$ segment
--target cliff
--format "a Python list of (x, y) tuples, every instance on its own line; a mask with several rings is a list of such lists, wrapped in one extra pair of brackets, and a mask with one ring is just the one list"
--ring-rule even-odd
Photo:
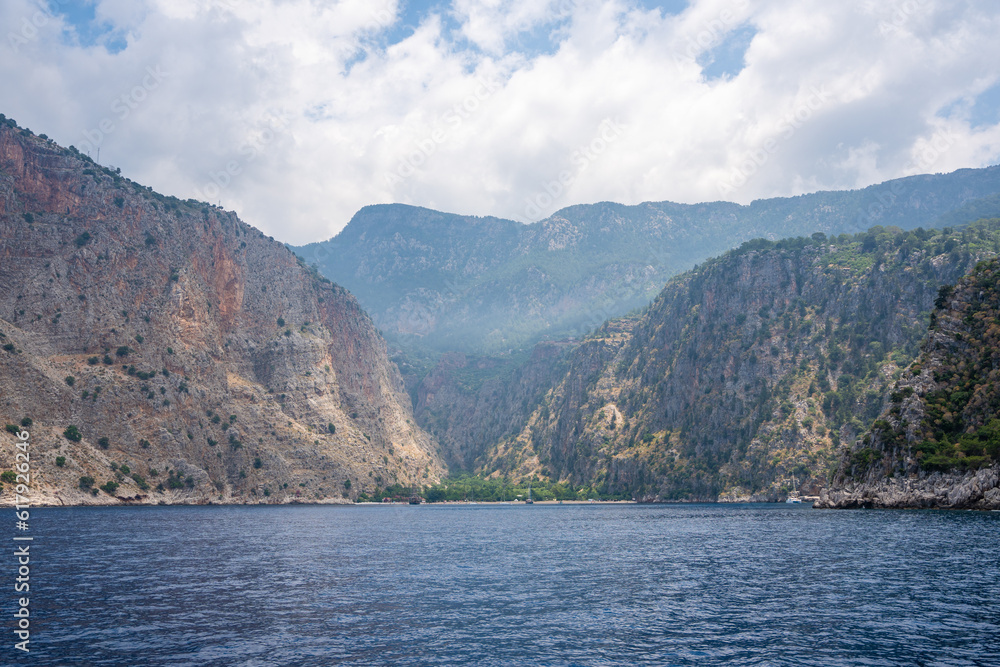
[[(361, 492), (396, 482), (407, 485), (438, 479), (443, 469), (431, 438), (415, 424), (400, 376), (371, 320), (349, 293), (300, 264), (287, 248), (223, 210), (195, 201), (163, 196), (91, 161), (72, 148), (64, 149), (0, 117), (0, 418), (9, 427), (0, 438), (0, 466), (9, 467), (14, 460), (14, 428), (24, 423), (30, 433), (31, 494), (35, 502), (59, 504), (133, 502), (344, 502)], [(12, 501), (12, 484), (5, 484), (2, 501)]]
[(831, 490), (823, 493), (817, 506), (830, 508), (863, 507), (983, 509), (1000, 509), (1000, 259), (983, 262), (956, 285), (941, 288), (925, 343), (918, 359), (905, 371), (891, 393), (891, 405), (858, 441), (844, 450)]
[[(466, 451), (461, 458), (482, 475), (560, 480), (608, 494), (651, 500), (778, 500), (794, 488), (817, 495), (838, 463), (841, 443), (853, 441), (883, 411), (892, 382), (916, 355), (939, 287), (960, 278), (980, 259), (1000, 252), (1000, 220), (956, 230), (905, 230), (875, 227), (866, 234), (751, 242), (672, 280), (644, 313), (631, 319), (611, 321), (581, 342), (566, 345), (556, 363), (531, 359), (518, 371), (520, 403), (506, 399), (489, 383), (462, 391), (457, 381), (448, 386), (449, 368), (441, 366), (426, 381), (428, 399), (416, 412), (447, 453), (470, 442), (486, 444), (478, 453)], [(498, 418), (505, 429), (492, 426)]]

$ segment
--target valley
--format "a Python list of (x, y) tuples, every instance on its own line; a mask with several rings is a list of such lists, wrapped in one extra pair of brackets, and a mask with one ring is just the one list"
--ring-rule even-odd
[[(364, 208), (335, 240), (291, 251), (229, 213), (206, 203), (163, 196), (3, 118), (0, 127), (1, 338), (4, 438), (30, 430), (38, 460), (37, 491), (45, 503), (349, 502), (410, 494), (496, 496), (534, 483), (542, 497), (690, 501), (780, 501), (792, 492), (823, 497), (825, 506), (863, 506), (883, 480), (954, 474), (983, 497), (995, 472), (993, 377), (960, 370), (997, 350), (990, 328), (975, 331), (983, 350), (936, 363), (958, 364), (964, 383), (945, 387), (956, 371), (911, 380), (957, 306), (945, 297), (969, 294), (968, 279), (988, 290), (966, 303), (965, 325), (992, 322), (989, 259), (1000, 255), (1000, 219), (978, 219), (997, 210), (999, 168), (904, 179), (861, 190), (734, 205), (606, 204), (569, 208), (534, 226), (395, 205)], [(877, 212), (884, 224), (851, 230)], [(938, 414), (915, 434), (917, 414)], [(974, 414), (960, 401), (978, 395)], [(948, 329), (960, 341), (973, 333)]]

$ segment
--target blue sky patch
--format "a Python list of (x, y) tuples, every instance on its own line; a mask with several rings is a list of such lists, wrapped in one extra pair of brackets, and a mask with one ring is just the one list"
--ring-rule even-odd
[(971, 107), (969, 121), (972, 128), (977, 129), (982, 127), (996, 125), (1000, 120), (1000, 82), (998, 82), (978, 96)]
[[(446, 0), (402, 0), (400, 7), (400, 18), (379, 36), (379, 43), (384, 46), (395, 44), (409, 37), (430, 14), (435, 13), (440, 16), (445, 37), (461, 47), (476, 50), (475, 45), (468, 43), (460, 33), (461, 26), (455, 19), (451, 9), (451, 3)], [(545, 25), (538, 25), (529, 30), (521, 32), (509, 42), (508, 49), (532, 58), (542, 55), (550, 55), (558, 50), (559, 42), (552, 38), (560, 23), (556, 21)], [(658, 9), (663, 15), (677, 15), (689, 7), (689, 0), (633, 0), (633, 6), (648, 10)], [(363, 60), (363, 56), (352, 59), (351, 64)]]
[(95, 12), (96, 0), (49, 0), (48, 4), (49, 10), (53, 15), (61, 16), (68, 25), (68, 29), (63, 34), (63, 41), (70, 45), (76, 45), (87, 48), (99, 45), (103, 46), (112, 54), (117, 53), (125, 49), (127, 44), (124, 34), (120, 31), (116, 31), (110, 23), (97, 21)]
[(992, 86), (981, 93), (975, 99), (965, 96), (957, 98), (940, 108), (935, 115), (940, 118), (962, 122), (967, 122), (972, 129), (980, 129), (1000, 123), (1000, 80)]
[(721, 37), (721, 41), (715, 46), (702, 53), (697, 59), (707, 80), (714, 80), (734, 77), (738, 75), (745, 66), (745, 55), (757, 30), (751, 25), (744, 25)]
[(634, 4), (647, 10), (659, 9), (663, 15), (677, 15), (684, 11), (690, 4), (689, 0), (662, 0), (658, 1), (652, 0), (639, 0)]

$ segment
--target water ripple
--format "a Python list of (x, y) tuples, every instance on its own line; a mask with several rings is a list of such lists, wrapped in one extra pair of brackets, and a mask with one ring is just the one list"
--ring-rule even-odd
[(784, 506), (477, 506), (399, 507), (201, 507), (39, 509), (32, 575), (32, 665), (538, 665), (594, 667), (608, 665), (1000, 665), (1000, 571), (997, 560), (999, 514), (930, 512), (823, 512)]

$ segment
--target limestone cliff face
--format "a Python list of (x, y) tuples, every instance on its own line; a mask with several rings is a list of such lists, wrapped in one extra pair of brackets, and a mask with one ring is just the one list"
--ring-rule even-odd
[[(289, 250), (228, 212), (202, 203), (165, 197), (4, 120), (0, 126), (0, 417), (6, 424), (30, 423), (34, 497), (54, 503), (106, 503), (129, 497), (144, 502), (341, 501), (378, 486), (436, 480), (443, 470), (430, 437), (415, 425), (402, 383), (372, 322), (350, 294), (301, 265)], [(0, 463), (8, 467), (13, 458), (13, 435), (0, 436)], [(95, 487), (111, 481), (120, 485), (112, 493), (80, 489), (80, 477), (93, 477)], [(78, 441), (63, 434), (72, 424), (80, 433)], [(11, 500), (9, 483), (2, 500)]]
[(831, 490), (822, 494), (819, 507), (866, 507), (1000, 509), (1000, 259), (981, 263), (955, 287), (945, 286), (940, 292), (925, 343), (918, 359), (904, 372), (891, 395), (891, 404), (860, 440), (844, 451)]

